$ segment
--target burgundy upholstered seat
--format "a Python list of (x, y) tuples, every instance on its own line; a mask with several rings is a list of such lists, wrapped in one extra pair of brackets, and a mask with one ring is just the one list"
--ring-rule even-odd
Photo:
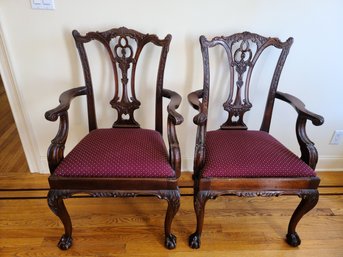
[(98, 129), (92, 131), (79, 142), (76, 146), (65, 158), (56, 169), (55, 173), (57, 176), (76, 177), (140, 177), (144, 178), (171, 177), (175, 177), (175, 173), (169, 164), (167, 151), (161, 135), (158, 131), (136, 128), (129, 129), (125, 128), (112, 128), (110, 129)]
[(205, 165), (203, 169), (202, 177), (229, 177), (233, 178), (246, 177), (301, 177), (316, 176), (315, 172), (299, 158), (268, 133), (261, 131), (231, 130), (207, 131), (206, 140), (206, 158)]

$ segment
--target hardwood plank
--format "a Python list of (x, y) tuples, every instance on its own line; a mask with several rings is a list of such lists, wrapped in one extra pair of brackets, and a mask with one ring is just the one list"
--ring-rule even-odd
[(319, 193), (322, 195), (326, 195), (333, 194), (331, 195), (339, 194), (343, 194), (343, 187), (319, 187)]
[(17, 173), (15, 173), (10, 174), (0, 174), (0, 189), (4, 190), (25, 189), (47, 189), (49, 188), (48, 181), (48, 174), (28, 173), (23, 174)]
[(343, 186), (343, 172), (317, 172), (318, 175), (321, 179), (321, 186), (330, 187), (332, 187)]
[(39, 190), (21, 191), (4, 191), (0, 190), (0, 199), (7, 199), (5, 198), (11, 199), (15, 198), (20, 199), (24, 199), (41, 198), (45, 198), (47, 195), (47, 190)]

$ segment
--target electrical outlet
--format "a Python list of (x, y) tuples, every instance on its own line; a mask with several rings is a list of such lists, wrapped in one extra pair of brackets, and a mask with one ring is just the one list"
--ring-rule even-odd
[(32, 9), (49, 10), (53, 10), (55, 9), (55, 5), (54, 0), (31, 0), (31, 5)]
[(331, 138), (330, 144), (337, 145), (341, 143), (342, 142), (343, 134), (343, 130), (335, 130), (333, 134), (332, 139)]

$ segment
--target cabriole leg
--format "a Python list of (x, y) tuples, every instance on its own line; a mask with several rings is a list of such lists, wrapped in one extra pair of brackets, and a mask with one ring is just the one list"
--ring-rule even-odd
[(47, 195), (48, 204), (53, 213), (60, 218), (64, 226), (65, 233), (62, 236), (58, 244), (58, 247), (63, 250), (65, 250), (69, 249), (72, 245), (72, 225), (70, 217), (68, 213), (64, 204), (63, 199), (69, 197), (70, 193), (66, 191), (61, 190), (57, 190), (51, 189), (53, 190), (49, 190), (48, 197)]
[(202, 240), (200, 240), (203, 227), (204, 216), (205, 210), (205, 205), (208, 199), (214, 199), (216, 196), (212, 194), (208, 191), (200, 191), (195, 194), (194, 195), (194, 209), (196, 214), (197, 224), (196, 232), (189, 236), (189, 246), (194, 249), (198, 249), (200, 247), (201, 241)]
[(168, 207), (165, 219), (165, 247), (168, 249), (174, 249), (176, 246), (176, 237), (171, 232), (171, 226), (173, 219), (178, 211), (179, 210), (180, 202), (180, 194), (178, 190), (172, 190), (170, 191), (166, 191), (164, 196), (162, 198), (167, 200), (168, 202)]
[(300, 196), (302, 199), (300, 203), (294, 212), (289, 223), (288, 230), (288, 232), (286, 236), (286, 240), (288, 244), (294, 247), (295, 247), (301, 244), (301, 242), (300, 238), (296, 232), (295, 230), (298, 223), (303, 216), (308, 212), (315, 207), (318, 201), (319, 197), (319, 195), (318, 190), (308, 190), (308, 191), (301, 193)]

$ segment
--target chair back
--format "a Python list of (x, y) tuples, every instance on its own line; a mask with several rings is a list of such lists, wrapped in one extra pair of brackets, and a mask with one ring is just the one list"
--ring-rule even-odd
[(204, 77), (203, 88), (203, 109), (208, 112), (210, 89), (210, 72), (209, 49), (216, 46), (222, 46), (225, 52), (225, 59), (227, 58), (228, 67), (224, 67), (229, 73), (229, 87), (228, 98), (223, 104), (224, 110), (228, 112), (228, 119), (221, 125), (220, 129), (242, 129), (246, 130), (247, 126), (244, 121), (244, 114), (252, 108), (252, 104), (249, 97), (250, 85), (251, 77), (256, 64), (259, 58), (266, 48), (272, 46), (281, 50), (272, 76), (263, 118), (260, 130), (269, 132), (272, 113), (274, 102), (279, 80), (283, 67), (291, 46), (293, 42), (293, 38), (289, 38), (286, 42), (282, 42), (277, 38), (268, 38), (249, 32), (244, 32), (225, 37), (216, 37), (211, 40), (207, 40), (204, 35), (200, 37), (200, 42), (203, 60)]
[(159, 39), (156, 35), (144, 34), (137, 31), (121, 27), (102, 32), (90, 32), (83, 36), (78, 31), (74, 30), (73, 35), (78, 50), (82, 65), (85, 83), (87, 90), (87, 101), (89, 130), (97, 129), (97, 124), (94, 100), (94, 93), (90, 66), (88, 60), (85, 44), (94, 41), (98, 41), (105, 48), (113, 70), (114, 86), (114, 95), (110, 103), (112, 107), (117, 111), (117, 120), (113, 123), (112, 127), (119, 127), (136, 128), (141, 126), (135, 119), (134, 113), (142, 104), (136, 96), (136, 68), (143, 49), (148, 43), (152, 43), (156, 46), (160, 47), (161, 49), (157, 71), (156, 88), (156, 96), (151, 96), (151, 98), (156, 100), (155, 107), (155, 129), (162, 134), (162, 96), (164, 69), (171, 39), (171, 35), (167, 35), (164, 39)]

